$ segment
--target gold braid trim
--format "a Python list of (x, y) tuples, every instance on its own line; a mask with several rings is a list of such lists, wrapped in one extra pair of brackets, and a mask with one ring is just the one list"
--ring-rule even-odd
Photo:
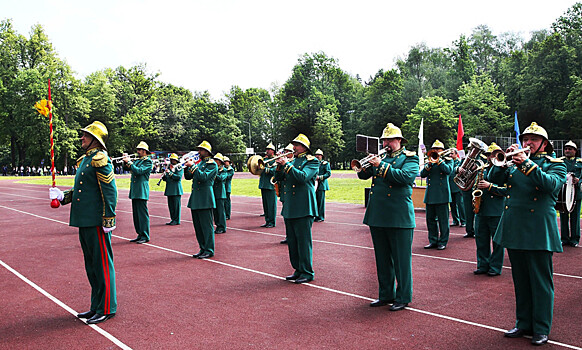
[(100, 173), (97, 172), (97, 178), (99, 182), (102, 182), (108, 184), (112, 182), (114, 178), (114, 174), (112, 170), (108, 175), (104, 175)]

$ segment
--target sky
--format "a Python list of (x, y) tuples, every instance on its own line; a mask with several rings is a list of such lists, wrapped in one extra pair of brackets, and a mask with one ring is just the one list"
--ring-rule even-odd
[(222, 99), (234, 84), (246, 89), (255, 87), (269, 89), (274, 85), (283, 85), (302, 55), (321, 51), (336, 59), (343, 70), (354, 76), (358, 74), (365, 82), (379, 70), (393, 69), (396, 59), (404, 57), (412, 46), (423, 43), (430, 47), (448, 47), (463, 34), (469, 36), (477, 25), (486, 25), (497, 35), (506, 32), (518, 33), (527, 39), (532, 31), (550, 28), (551, 24), (577, 1), (571, 0), (492, 0), (488, 1), (450, 0), (433, 1), (311, 0), (280, 1), (276, 0), (208, 0), (103, 0), (97, 1), (75, 0), (1, 0), (0, 5), (0, 20), (11, 19), (18, 33), (28, 36), (33, 25), (41, 24), (59, 56), (70, 64), (79, 79), (99, 70), (146, 63), (149, 71), (161, 73), (159, 80), (195, 91), (208, 91), (214, 99)]

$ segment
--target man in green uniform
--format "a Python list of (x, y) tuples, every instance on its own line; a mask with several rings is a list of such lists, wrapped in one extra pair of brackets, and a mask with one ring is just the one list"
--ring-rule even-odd
[(162, 179), (166, 184), (164, 194), (167, 198), (171, 221), (165, 224), (168, 225), (179, 225), (181, 217), (181, 198), (183, 191), (181, 180), (184, 172), (182, 166), (179, 165), (179, 159), (177, 154), (173, 153), (170, 156), (170, 165), (163, 174)]
[[(293, 161), (294, 157), (294, 148), (293, 146), (290, 142), (284, 149), (283, 153), (287, 154), (288, 162), (289, 162)], [(276, 182), (278, 187), (277, 191), (279, 199), (283, 204), (284, 200), (284, 196), (282, 194), (284, 186), (284, 180), (280, 180)], [(287, 238), (286, 238), (282, 240), (279, 242), (282, 244), (287, 244)]]
[(261, 225), (261, 227), (270, 228), (275, 227), (276, 223), (277, 198), (274, 186), (271, 181), (276, 169), (276, 165), (275, 161), (267, 161), (270, 159), (274, 158), (275, 147), (271, 142), (266, 149), (266, 155), (264, 159), (264, 169), (260, 175), (259, 184), (259, 188), (261, 192), (262, 201), (265, 218), (265, 224)]
[(567, 173), (572, 173), (575, 192), (576, 192), (576, 203), (572, 212), (560, 212), (560, 226), (562, 246), (567, 246), (578, 247), (580, 239), (580, 215), (582, 200), (582, 194), (579, 182), (582, 175), (582, 159), (577, 157), (576, 158), (577, 146), (573, 141), (570, 141), (564, 145), (564, 152), (565, 156), (560, 158), (563, 160), (567, 168)]
[[(427, 249), (436, 248), (439, 250), (445, 250), (448, 242), (449, 234), (449, 206), (448, 204), (451, 200), (451, 196), (448, 177), (452, 171), (452, 161), (445, 159), (441, 156), (436, 160), (429, 160), (421, 171), (421, 177), (427, 177), (427, 187), (425, 191), (424, 203), (426, 204), (426, 221), (428, 232), (429, 244), (423, 248)], [(436, 152), (440, 152), (444, 151), (444, 144), (437, 139), (431, 147), (431, 151)], [(440, 230), (440, 238), (439, 235), (439, 228)]]
[(216, 163), (218, 168), (216, 176), (214, 180), (213, 189), (215, 199), (216, 207), (213, 211), (214, 221), (216, 225), (215, 233), (217, 234), (226, 233), (226, 220), (225, 203), (226, 199), (225, 182), (228, 175), (223, 165), (224, 159), (223, 155), (220, 153), (216, 153), (213, 158)]
[(389, 310), (396, 311), (404, 309), (412, 299), (412, 286), (411, 251), (415, 221), (414, 208), (412, 200), (412, 189), (419, 167), (419, 159), (414, 152), (407, 151), (402, 145), (408, 141), (403, 137), (400, 129), (389, 122), (382, 135), (381, 139), (383, 146), (387, 151), (379, 157), (372, 158), (370, 162), (371, 166), (359, 172), (358, 177), (365, 180), (373, 177), (369, 200), (363, 222), (370, 227), (374, 247), (379, 285), (379, 298), (369, 305), (373, 307), (381, 306), (393, 303)]
[(197, 240), (200, 248), (199, 252), (193, 255), (194, 258), (205, 259), (214, 256), (215, 241), (214, 236), (213, 215), (213, 211), (216, 207), (215, 197), (213, 191), (213, 183), (218, 171), (216, 162), (212, 158), (212, 149), (209, 142), (203, 141), (198, 147), (200, 155), (200, 162), (196, 165), (193, 159), (189, 159), (185, 164), (185, 168), (184, 176), (186, 180), (192, 180), (192, 190), (188, 205), (191, 210), (193, 223)]
[(453, 221), (452, 226), (459, 226), (463, 227), (466, 225), (465, 218), (465, 210), (462, 193), (461, 189), (455, 184), (453, 180), (456, 175), (456, 170), (462, 163), (458, 156), (456, 151), (451, 154), (452, 162), (452, 170), (449, 176), (449, 185), (451, 193), (451, 199), (450, 208)]
[[(475, 222), (476, 233), (475, 237), (477, 264), (477, 269), (472, 272), (477, 275), (486, 274), (489, 276), (496, 276), (501, 274), (504, 257), (504, 248), (492, 240), (496, 231), (503, 211), (504, 201), (507, 190), (506, 186), (499, 186), (487, 181), (487, 176), (490, 169), (490, 166), (483, 170), (482, 175), (478, 175), (476, 181), (481, 177), (481, 180), (476, 184), (477, 191), (481, 191), (478, 203), (478, 209), (474, 207), (474, 212), (477, 211)], [(493, 142), (489, 147), (486, 153), (490, 163), (493, 152), (502, 150)]]
[(138, 236), (130, 241), (140, 244), (145, 243), (150, 241), (150, 225), (149, 214), (147, 205), (149, 198), (149, 179), (153, 165), (151, 158), (149, 156), (150, 153), (148, 144), (142, 141), (136, 146), (139, 159), (133, 162), (126, 154), (123, 159), (125, 168), (131, 172), (131, 179), (129, 197), (132, 201), (132, 207), (134, 227)]
[[(507, 195), (503, 213), (493, 241), (506, 248), (511, 262), (516, 301), (516, 323), (514, 328), (505, 333), (506, 337), (514, 338), (533, 333), (532, 343), (536, 345), (547, 343), (552, 323), (554, 294), (552, 252), (563, 252), (558, 231), (555, 207), (558, 192), (566, 179), (566, 167), (563, 161), (551, 157), (553, 149), (545, 129), (533, 122), (520, 136), (521, 143), (532, 152), (530, 158), (523, 151), (512, 156), (513, 165), (506, 167), (493, 166), (488, 177), (493, 183), (507, 183)], [(515, 144), (509, 147), (508, 152), (516, 151), (519, 146)]]
[(231, 192), (232, 184), (231, 186), (232, 181), (235, 171), (231, 165), (231, 161), (228, 157), (224, 156), (225, 169), (227, 176), (225, 183), (226, 198), (225, 203), (225, 208), (226, 220), (230, 220), (231, 216)]
[(315, 218), (315, 222), (323, 222), (325, 218), (325, 192), (329, 190), (329, 187), (327, 179), (331, 176), (331, 170), (330, 165), (328, 161), (323, 160), (323, 152), (320, 148), (315, 152), (315, 156), (320, 162), (318, 175), (316, 178), (317, 184), (316, 188), (317, 212), (317, 217)]
[(117, 308), (115, 273), (111, 243), (111, 232), (116, 228), (115, 213), (117, 201), (117, 191), (112, 163), (107, 154), (105, 143), (108, 137), (108, 132), (105, 126), (99, 120), (82, 129), (81, 144), (86, 153), (77, 160), (78, 173), (76, 173), (74, 187), (64, 193), (55, 187), (50, 189), (50, 198), (59, 200), (63, 205), (71, 202), (70, 219), (69, 226), (79, 227), (79, 237), (84, 257), (85, 269), (91, 288), (91, 305), (89, 311), (77, 314), (77, 318), (86, 318), (88, 324), (96, 324), (104, 321), (114, 316)]
[(284, 180), (284, 187), (281, 195), (284, 197), (283, 202), (282, 216), (284, 217), (290, 260), (292, 266), (295, 270), (293, 274), (286, 277), (286, 280), (294, 281), (299, 284), (312, 281), (314, 277), (312, 253), (312, 234), (311, 229), (317, 212), (315, 190), (315, 178), (319, 170), (319, 161), (311, 154), (309, 139), (303, 134), (299, 134), (292, 142), (294, 149), (295, 160), (289, 162), (285, 156), (275, 160), (278, 164), (274, 180)]

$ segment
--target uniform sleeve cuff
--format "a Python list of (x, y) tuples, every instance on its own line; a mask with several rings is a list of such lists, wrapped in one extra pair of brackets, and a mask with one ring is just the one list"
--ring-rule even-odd
[(110, 228), (116, 226), (116, 221), (115, 217), (103, 217), (103, 227)]
[(524, 175), (528, 176), (538, 165), (529, 159), (525, 160), (527, 161), (522, 162), (522, 163), (518, 168)]

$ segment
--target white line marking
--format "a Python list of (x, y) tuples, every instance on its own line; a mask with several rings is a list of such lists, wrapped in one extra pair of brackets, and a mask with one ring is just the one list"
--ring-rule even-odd
[[(414, 308), (407, 307), (407, 310), (420, 313), (431, 316), (469, 325), (483, 328), (500, 332), (505, 332), (505, 330), (495, 327), (462, 319)], [(285, 278), (276, 275), (236, 265), (231, 264), (214, 259), (203, 259), (207, 262), (218, 264), (236, 269), (253, 273), (281, 280)], [(356, 298), (368, 301), (373, 301), (374, 299), (356, 294), (321, 286), (311, 283), (303, 284), (303, 286), (319, 289), (342, 295)], [(47, 293), (43, 291), (31, 282), (31, 286), (40, 291), (52, 300), (68, 311), (75, 315), (77, 313), (67, 306), (51, 296)], [(186, 256), (192, 256), (190, 254), (148, 243), (144, 243), (143, 245), (162, 250)], [(572, 349), (582, 350), (582, 347), (549, 340), (548, 343)], [(12, 210), (25, 214), (44, 219), (51, 220), (51, 219), (34, 214), (7, 207), (0, 205), (1, 208)], [(17, 272), (11, 269), (0, 260), (0, 262), (18, 276), (22, 276), (24, 282), (29, 281)], [(113, 235), (111, 236), (125, 240), (130, 239)], [(126, 345), (120, 342), (119, 346)]]
[[(8, 265), (0, 259), (0, 264), (9, 271), (15, 275), (30, 286), (32, 287), (49, 299), (68, 312), (75, 316), (79, 313), (77, 312), (67, 305), (62, 302), (58, 299), (50, 294), (33, 282), (31, 281)], [(131, 350), (132, 348), (125, 344), (109, 333), (96, 325), (92, 325), (86, 324), (90, 327), (122, 349)], [(44, 218), (33, 214), (26, 213), (35, 217)], [(82, 322), (86, 323), (87, 322), (80, 319), (78, 319)], [(5, 209), (7, 207), (1, 206)]]

